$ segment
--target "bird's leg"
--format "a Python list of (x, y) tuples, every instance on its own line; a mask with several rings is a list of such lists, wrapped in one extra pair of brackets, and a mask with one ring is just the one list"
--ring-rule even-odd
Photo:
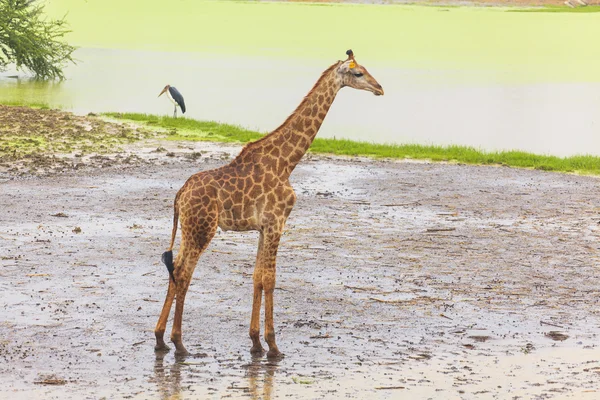
[(175, 106), (174, 109), (174, 118), (177, 118), (177, 106)]

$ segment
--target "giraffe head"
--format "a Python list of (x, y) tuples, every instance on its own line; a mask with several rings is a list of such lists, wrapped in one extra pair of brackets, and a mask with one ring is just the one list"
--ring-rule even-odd
[(366, 69), (366, 68), (356, 62), (352, 50), (348, 50), (346, 53), (348, 56), (347, 60), (341, 62), (337, 69), (338, 76), (341, 80), (341, 87), (347, 86), (361, 90), (366, 90), (371, 92), (378, 96), (384, 94), (384, 90), (381, 86)]

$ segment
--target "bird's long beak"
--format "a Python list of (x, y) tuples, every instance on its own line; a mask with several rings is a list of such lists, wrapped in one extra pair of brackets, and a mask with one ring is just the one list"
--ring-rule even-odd
[(166, 86), (160, 93), (158, 96), (159, 97), (167, 91), (167, 90)]

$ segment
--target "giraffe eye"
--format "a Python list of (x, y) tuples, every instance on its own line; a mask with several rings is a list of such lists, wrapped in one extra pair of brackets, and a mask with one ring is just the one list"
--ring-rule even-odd
[(363, 75), (363, 73), (353, 73), (354, 76), (358, 77), (362, 77)]

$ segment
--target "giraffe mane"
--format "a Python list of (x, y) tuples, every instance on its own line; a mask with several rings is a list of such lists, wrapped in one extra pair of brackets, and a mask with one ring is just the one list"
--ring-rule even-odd
[(333, 64), (324, 71), (308, 93), (304, 97), (300, 104), (296, 108), (286, 119), (280, 126), (271, 132), (265, 135), (261, 138), (253, 142), (249, 143), (243, 148), (238, 157), (242, 156), (249, 151), (253, 145), (263, 142), (265, 140), (282, 129), (298, 111), (304, 105), (308, 98), (312, 95), (314, 91), (319, 85), (329, 74), (332, 70), (340, 65), (344, 61), (338, 61)]

